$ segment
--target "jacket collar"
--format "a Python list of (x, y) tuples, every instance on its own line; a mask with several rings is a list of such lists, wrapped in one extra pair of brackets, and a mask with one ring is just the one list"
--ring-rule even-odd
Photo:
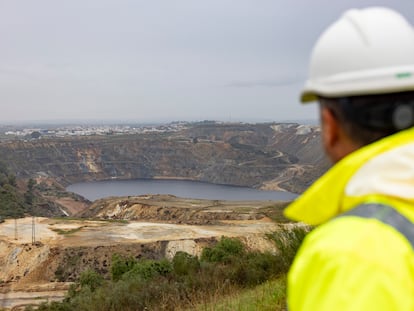
[(414, 142), (414, 127), (382, 139), (376, 142), (361, 148), (342, 159), (329, 170), (310, 187), (297, 199), (285, 209), (284, 213), (286, 217), (296, 221), (300, 221), (312, 225), (317, 225), (325, 222), (352, 207), (346, 197), (345, 190), (349, 181), (365, 164), (369, 160), (383, 153), (403, 145), (409, 144)]

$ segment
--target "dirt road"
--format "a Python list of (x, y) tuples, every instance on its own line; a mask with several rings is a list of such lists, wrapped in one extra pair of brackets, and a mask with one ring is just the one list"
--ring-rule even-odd
[(127, 222), (119, 221), (100, 221), (36, 218), (32, 224), (32, 217), (15, 220), (7, 220), (0, 225), (0, 240), (6, 241), (16, 245), (32, 243), (33, 231), (35, 241), (50, 245), (69, 246), (85, 246), (108, 245), (126, 242), (124, 243), (137, 242), (142, 243), (163, 240), (172, 240), (193, 239), (206, 237), (235, 236), (267, 232), (278, 228), (276, 224), (267, 220), (258, 220), (240, 221), (234, 220), (225, 222), (221, 225), (210, 225), (202, 226), (194, 225), (158, 223), (131, 221)]

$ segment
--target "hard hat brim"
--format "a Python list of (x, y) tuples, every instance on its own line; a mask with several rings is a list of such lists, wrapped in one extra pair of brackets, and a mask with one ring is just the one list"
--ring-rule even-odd
[(390, 68), (386, 68), (358, 71), (360, 72), (351, 72), (339, 74), (331, 77), (314, 81), (308, 80), (306, 83), (300, 96), (300, 101), (305, 104), (315, 101), (321, 96), (335, 98), (350, 96), (355, 96), (394, 93), (409, 91), (414, 91), (414, 65), (401, 66)]

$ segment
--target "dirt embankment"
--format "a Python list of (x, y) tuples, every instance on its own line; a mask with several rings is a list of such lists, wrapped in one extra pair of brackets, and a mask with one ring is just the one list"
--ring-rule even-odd
[[(119, 220), (123, 219), (145, 221), (169, 223), (181, 224), (204, 225), (215, 224), (225, 220), (259, 220), (280, 212), (287, 202), (262, 201), (235, 201), (207, 200), (176, 197), (172, 195), (143, 195), (141, 196), (131, 196), (124, 198), (114, 197), (95, 201), (88, 209), (78, 215), (82, 217), (91, 218)], [(277, 206), (280, 208), (268, 209), (272, 206)], [(280, 217), (280, 221), (287, 220)]]

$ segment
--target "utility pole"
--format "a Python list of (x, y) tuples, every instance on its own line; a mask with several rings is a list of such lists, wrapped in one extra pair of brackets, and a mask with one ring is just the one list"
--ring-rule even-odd
[(18, 238), (17, 223), (17, 218), (14, 218), (14, 230), (15, 240), (19, 239)]
[(32, 216), (32, 245), (34, 245), (36, 241), (35, 230), (35, 216)]

